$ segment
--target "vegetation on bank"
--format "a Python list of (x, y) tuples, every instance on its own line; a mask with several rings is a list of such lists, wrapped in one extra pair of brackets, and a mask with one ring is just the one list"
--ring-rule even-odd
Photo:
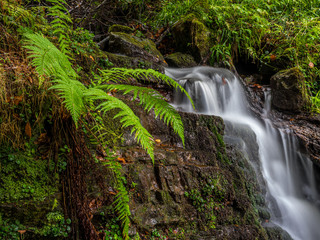
[(295, 1), (291, 0), (282, 1), (276, 0), (265, 1), (261, 0), (247, 0), (243, 1), (231, 0), (185, 0), (183, 1), (178, 0), (174, 1), (161, 1), (161, 9), (151, 19), (148, 15), (146, 21), (150, 20), (154, 27), (159, 27), (173, 24), (178, 21), (181, 17), (191, 13), (195, 14), (211, 31), (212, 46), (211, 47), (211, 63), (223, 61), (227, 65), (231, 65), (241, 61), (252, 62), (258, 67), (258, 72), (273, 74), (280, 70), (298, 67), (304, 74), (308, 88), (310, 98), (312, 102), (311, 111), (319, 112), (320, 106), (320, 37), (319, 39), (320, 31), (319, 23), (320, 19), (319, 0), (299, 0)]
[[(120, 163), (124, 160), (112, 154), (121, 140), (124, 127), (131, 127), (138, 141), (153, 159), (154, 139), (144, 128), (133, 112), (125, 103), (136, 98), (148, 113), (151, 109), (183, 139), (183, 128), (180, 117), (159, 92), (152, 89), (134, 86), (135, 79), (147, 80), (151, 78), (175, 88), (180, 88), (175, 82), (153, 70), (110, 69), (112, 63), (100, 51), (95, 41), (93, 31), (96, 35), (106, 32), (98, 22), (108, 18), (120, 23), (129, 25), (125, 18), (132, 20), (135, 35), (157, 35), (159, 29), (170, 27), (182, 17), (192, 13), (211, 30), (211, 63), (222, 62), (226, 65), (232, 65), (240, 61), (254, 62), (260, 70), (276, 71), (297, 66), (304, 73), (312, 105), (309, 110), (319, 112), (320, 106), (319, 12), (318, 1), (275, 1), (187, 0), (181, 1), (124, 0), (92, 1), (90, 6), (85, 0), (81, 7), (76, 1), (50, 0), (2, 0), (0, 5), (0, 143), (2, 147), (0, 151), (0, 239), (21, 239), (26, 232), (34, 239), (44, 237), (61, 239), (82, 234), (94, 240), (100, 234), (113, 239), (127, 239), (129, 224), (128, 194)], [(91, 222), (90, 208), (100, 207), (99, 203), (88, 203), (87, 181), (93, 182), (98, 194), (108, 199), (109, 208), (101, 212), (102, 224), (96, 229)], [(207, 211), (200, 203), (205, 196), (192, 191), (184, 193), (196, 203), (201, 211)], [(23, 224), (11, 217), (16, 214), (10, 206), (34, 213), (27, 218), (25, 212), (20, 215), (26, 220)], [(151, 233), (152, 239), (159, 239), (160, 235), (156, 229)], [(105, 181), (109, 181), (113, 192), (106, 192)], [(207, 220), (214, 226), (216, 216), (210, 215)], [(86, 14), (81, 14), (82, 7), (86, 9)], [(113, 122), (115, 118), (121, 120), (117, 123)], [(218, 196), (221, 192), (213, 192)]]

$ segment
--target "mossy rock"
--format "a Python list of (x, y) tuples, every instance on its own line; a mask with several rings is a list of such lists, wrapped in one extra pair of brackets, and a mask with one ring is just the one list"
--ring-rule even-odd
[(126, 33), (120, 32), (113, 32), (109, 34), (109, 41), (107, 46), (106, 51), (114, 53), (121, 54), (131, 57), (137, 57), (146, 61), (153, 62), (153, 63), (166, 66), (166, 64), (162, 55), (157, 49), (155, 43), (148, 39), (142, 39), (132, 35)]
[(172, 31), (177, 50), (182, 52), (191, 54), (195, 59), (198, 62), (204, 61), (208, 55), (210, 46), (210, 32), (203, 23), (198, 20), (192, 13), (184, 18), (174, 25)]
[(292, 69), (283, 70), (277, 73), (271, 77), (272, 101), (273, 106), (280, 110), (297, 112), (301, 111), (303, 107), (305, 107), (308, 102), (307, 93), (305, 83), (305, 79), (303, 73), (297, 68), (290, 68)]
[(165, 57), (165, 59), (169, 66), (172, 67), (182, 68), (187, 67), (193, 67), (197, 65), (197, 64), (194, 59), (193, 56), (179, 52), (168, 55), (168, 56)]
[(106, 58), (113, 64), (112, 67), (124, 67), (129, 68), (152, 69), (156, 70), (163, 73), (164, 72), (164, 68), (163, 66), (147, 60), (141, 59), (143, 58), (131, 57), (125, 56), (120, 54), (116, 54), (108, 52), (104, 52)]
[(128, 33), (129, 34), (134, 32), (135, 31), (131, 28), (127, 26), (115, 24), (115, 25), (110, 26), (108, 31), (109, 33), (116, 32)]

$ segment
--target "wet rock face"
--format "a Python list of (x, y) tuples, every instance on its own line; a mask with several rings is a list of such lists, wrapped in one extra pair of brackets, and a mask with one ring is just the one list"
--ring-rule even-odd
[(239, 152), (230, 146), (226, 147), (223, 141), (224, 123), (220, 117), (208, 116), (186, 113), (181, 113), (185, 128), (185, 147), (183, 148), (181, 141), (165, 124), (153, 118), (153, 114), (145, 116), (139, 110), (135, 109), (136, 114), (141, 116), (142, 123), (158, 141), (155, 150), (155, 161), (154, 166), (147, 154), (133, 142), (131, 137), (127, 137), (120, 154), (129, 162), (125, 166), (128, 183), (135, 182), (135, 188), (131, 190), (132, 196), (130, 206), (132, 213), (132, 222), (136, 229), (143, 229), (149, 232), (155, 229), (166, 231), (168, 229), (184, 229), (184, 239), (267, 239), (267, 236), (260, 224), (254, 205), (259, 203), (256, 199), (261, 199), (258, 195), (259, 190), (254, 179), (254, 172)]
[(209, 40), (210, 33), (203, 23), (200, 22), (194, 15), (190, 14), (181, 20), (173, 27), (172, 32), (176, 45), (176, 49), (181, 52), (191, 54), (195, 59), (198, 62), (204, 61), (207, 56), (209, 52), (210, 44), (210, 38)]
[(304, 77), (301, 71), (297, 68), (293, 68), (281, 71), (271, 77), (272, 98), (272, 102), (273, 106), (280, 110), (289, 111), (300, 111), (304, 107), (307, 102), (306, 92), (305, 81)]

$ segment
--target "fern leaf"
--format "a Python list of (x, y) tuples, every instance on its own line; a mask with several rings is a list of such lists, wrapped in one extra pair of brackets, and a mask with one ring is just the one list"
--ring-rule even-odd
[(58, 50), (50, 41), (39, 34), (23, 34), (27, 39), (25, 48), (27, 48), (29, 53), (29, 58), (32, 58), (32, 64), (40, 75), (45, 75), (52, 78), (54, 85), (50, 88), (57, 90), (60, 96), (64, 99), (64, 103), (66, 107), (70, 112), (76, 126), (81, 114), (85, 109), (83, 101), (83, 94), (86, 90), (86, 87), (79, 81), (75, 80), (78, 76), (72, 67), (70, 62), (65, 54)]
[(117, 109), (120, 111), (113, 118), (121, 118), (119, 120), (123, 127), (131, 127), (131, 133), (135, 133), (135, 138), (140, 145), (145, 149), (151, 158), (154, 163), (154, 142), (153, 138), (149, 132), (141, 125), (140, 120), (133, 112), (132, 109), (123, 102), (117, 98), (108, 95), (107, 93), (100, 89), (94, 88), (90, 88), (92, 89), (88, 89), (84, 95), (88, 101), (104, 101), (98, 105), (97, 108), (99, 110), (104, 114), (109, 111), (113, 109)]
[(154, 79), (155, 81), (164, 83), (171, 87), (172, 87), (179, 90), (187, 96), (191, 103), (194, 108), (194, 106), (193, 102), (187, 91), (180, 85), (175, 81), (169, 77), (152, 69), (136, 69), (116, 68), (112, 68), (114, 69), (106, 70), (102, 70), (101, 73), (102, 74), (101, 79), (105, 81), (105, 82), (109, 82), (110, 80), (121, 83), (125, 82), (129, 83), (130, 79), (134, 78), (135, 79), (141, 79), (147, 82), (151, 81), (148, 79)]
[(130, 221), (131, 211), (130, 213), (129, 202), (129, 196), (127, 191), (123, 183), (123, 178), (121, 170), (122, 168), (120, 164), (113, 159), (109, 160), (111, 161), (104, 163), (110, 168), (108, 169), (112, 169), (114, 174), (115, 174), (116, 180), (116, 187), (118, 191), (118, 192), (115, 197), (115, 201), (113, 203), (118, 214), (118, 219), (121, 221), (122, 225), (122, 230), (123, 236), (125, 239), (129, 239), (128, 233)]
[(144, 107), (144, 108), (148, 113), (152, 109), (154, 109), (155, 115), (157, 118), (159, 115), (159, 119), (164, 121), (166, 124), (171, 126), (174, 130), (174, 132), (178, 134), (182, 141), (184, 146), (184, 129), (182, 121), (180, 116), (176, 110), (169, 104), (161, 94), (155, 90), (144, 87), (116, 84), (118, 85), (112, 84), (107, 85), (102, 85), (96, 88), (102, 89), (106, 89), (109, 91), (113, 90), (122, 91), (124, 95), (127, 94), (132, 93), (134, 99), (139, 98), (141, 103)]

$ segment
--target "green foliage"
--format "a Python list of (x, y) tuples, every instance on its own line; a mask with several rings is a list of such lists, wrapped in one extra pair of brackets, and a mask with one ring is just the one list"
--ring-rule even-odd
[(319, 1), (315, 0), (288, 0), (284, 1), (276, 0), (267, 1), (261, 0), (247, 0), (243, 1), (223, 0), (210, 0), (206, 1), (186, 0), (180, 1), (177, 0), (173, 1), (163, 1), (163, 5), (160, 11), (154, 19), (154, 25), (159, 26), (163, 26), (169, 23), (172, 24), (188, 14), (193, 13), (212, 31), (211, 64), (218, 63), (223, 63), (227, 65), (237, 62), (239, 58), (248, 60), (257, 64), (258, 67), (268, 66), (271, 71), (277, 71), (285, 68), (298, 67), (305, 73), (306, 81), (313, 106), (312, 107), (314, 111), (319, 111), (320, 69), (320, 56), (319, 52), (320, 36), (320, 31), (319, 22), (320, 18)]
[(28, 144), (25, 152), (16, 152), (11, 149), (7, 149), (3, 148), (0, 152), (0, 175), (2, 176), (0, 182), (0, 202), (13, 202), (17, 203), (30, 200), (35, 201), (42, 201), (49, 196), (55, 193), (57, 190), (55, 179), (51, 179), (48, 173), (47, 162), (46, 160), (36, 159), (36, 154), (35, 147)]
[(191, 201), (192, 205), (196, 208), (198, 212), (204, 215), (205, 219), (205, 225), (210, 228), (215, 228), (216, 220), (216, 213), (219, 209), (224, 207), (223, 203), (224, 203), (226, 193), (225, 188), (228, 183), (220, 178), (220, 174), (216, 177), (208, 178), (208, 180), (202, 183), (199, 189), (194, 189), (185, 192), (185, 196)]
[(118, 214), (118, 220), (120, 220), (122, 224), (122, 234), (124, 238), (125, 239), (129, 239), (128, 233), (130, 221), (129, 217), (131, 215), (129, 207), (129, 196), (124, 184), (126, 183), (126, 179), (123, 175), (122, 171), (122, 166), (117, 162), (115, 157), (109, 156), (108, 158), (108, 162), (104, 162), (106, 166), (113, 171), (115, 178), (115, 182), (116, 190), (118, 191), (115, 197), (114, 206), (115, 210)]
[(35, 24), (36, 20), (36, 15), (31, 11), (26, 9), (22, 6), (17, 1), (13, 0), (2, 0), (0, 4), (1, 13), (0, 20), (2, 20), (6, 26), (19, 27), (22, 25), (27, 26), (25, 27), (33, 28)]
[(49, 10), (48, 16), (55, 18), (51, 21), (51, 25), (53, 29), (53, 34), (57, 36), (58, 38), (59, 43), (60, 51), (65, 54), (70, 54), (70, 48), (71, 42), (70, 37), (68, 32), (72, 29), (72, 22), (71, 17), (68, 11), (65, 6), (66, 4), (65, 0), (46, 0), (53, 5), (47, 9)]
[(69, 219), (65, 219), (63, 215), (59, 212), (49, 212), (46, 216), (46, 220), (45, 225), (41, 228), (35, 228), (30, 230), (32, 230), (37, 234), (47, 237), (67, 237), (71, 230), (70, 223), (71, 225), (71, 220)]
[(24, 227), (17, 219), (15, 222), (11, 222), (11, 221), (7, 219), (5, 220), (3, 219), (1, 213), (0, 216), (0, 239), (5, 240), (21, 240), (19, 230), (23, 230), (25, 229), (25, 225)]
[[(126, 104), (119, 99), (110, 95), (101, 89), (108, 87), (96, 86), (87, 89), (80, 81), (76, 80), (78, 76), (72, 68), (71, 64), (65, 54), (61, 52), (48, 40), (39, 34), (25, 34), (26, 39), (26, 47), (29, 51), (30, 57), (33, 58), (32, 63), (36, 68), (40, 75), (46, 75), (51, 77), (54, 84), (51, 89), (57, 90), (66, 107), (70, 112), (76, 125), (82, 113), (84, 113), (88, 104), (94, 102), (98, 103), (97, 107), (101, 112), (106, 113), (111, 110), (116, 109), (121, 110), (116, 114), (114, 118), (120, 118), (123, 127), (132, 127), (131, 133), (135, 132), (136, 139), (148, 153), (153, 161), (153, 154), (154, 142), (152, 137), (145, 128), (141, 125), (140, 120)], [(125, 93), (133, 91), (135, 95), (139, 94), (140, 101), (144, 106), (145, 110), (150, 111), (152, 107), (159, 118), (163, 118), (166, 123), (171, 125), (176, 133), (178, 133), (184, 142), (183, 131), (183, 127), (181, 119), (174, 109), (167, 104), (155, 91), (152, 91), (153, 95), (147, 96), (150, 91), (145, 88), (135, 88), (128, 86), (129, 91), (125, 91)], [(181, 86), (166, 76), (151, 70), (114, 69), (102, 72), (102, 77), (96, 76), (107, 83), (110, 80), (117, 81), (123, 81), (129, 77), (142, 78), (146, 80), (152, 75), (161, 80), (168, 85), (179, 89), (185, 92)], [(122, 90), (124, 90), (124, 86), (118, 85)], [(111, 89), (116, 87), (109, 84)], [(145, 101), (152, 99), (150, 103)], [(172, 116), (169, 114), (175, 114)]]
[[(66, 107), (69, 111), (75, 123), (77, 124), (82, 114), (92, 106), (103, 114), (105, 114), (117, 108), (118, 112), (113, 118), (118, 118), (123, 128), (131, 127), (131, 133), (135, 133), (135, 138), (147, 152), (153, 161), (155, 156), (153, 155), (154, 145), (153, 136), (141, 125), (140, 120), (126, 104), (118, 98), (108, 94), (108, 91), (113, 90), (122, 91), (124, 95), (129, 93), (133, 93), (134, 99), (139, 98), (140, 103), (148, 113), (153, 108), (156, 115), (168, 125), (172, 126), (174, 130), (181, 138), (184, 143), (183, 127), (181, 119), (177, 112), (170, 106), (158, 92), (145, 88), (119, 84), (118, 85), (108, 83), (110, 80), (118, 82), (124, 81), (130, 77), (147, 79), (148, 77), (153, 76), (158, 79), (169, 85), (184, 91), (179, 85), (169, 78), (154, 71), (150, 71), (123, 69), (116, 69), (102, 72), (102, 76), (97, 76), (98, 82), (107, 82), (108, 84), (104, 85), (97, 85), (87, 88), (81, 82), (77, 80), (78, 76), (72, 68), (67, 56), (56, 48), (51, 42), (39, 34), (25, 34), (26, 40), (26, 48), (29, 49), (30, 57), (33, 58), (32, 62), (41, 76), (45, 75), (51, 78), (54, 85), (50, 88), (56, 90), (62, 99)], [(130, 212), (128, 205), (129, 199), (125, 188), (119, 179), (117, 182), (118, 193), (116, 197), (115, 206), (122, 224), (123, 230), (123, 234), (127, 239)], [(113, 164), (108, 167), (115, 172), (116, 179), (120, 178), (119, 165), (112, 161)], [(104, 136), (98, 136), (99, 139)]]
[(104, 230), (105, 234), (106, 240), (121, 240), (124, 239), (120, 236), (122, 236), (122, 233), (119, 225), (118, 224), (116, 219), (112, 218), (106, 225), (106, 230)]

